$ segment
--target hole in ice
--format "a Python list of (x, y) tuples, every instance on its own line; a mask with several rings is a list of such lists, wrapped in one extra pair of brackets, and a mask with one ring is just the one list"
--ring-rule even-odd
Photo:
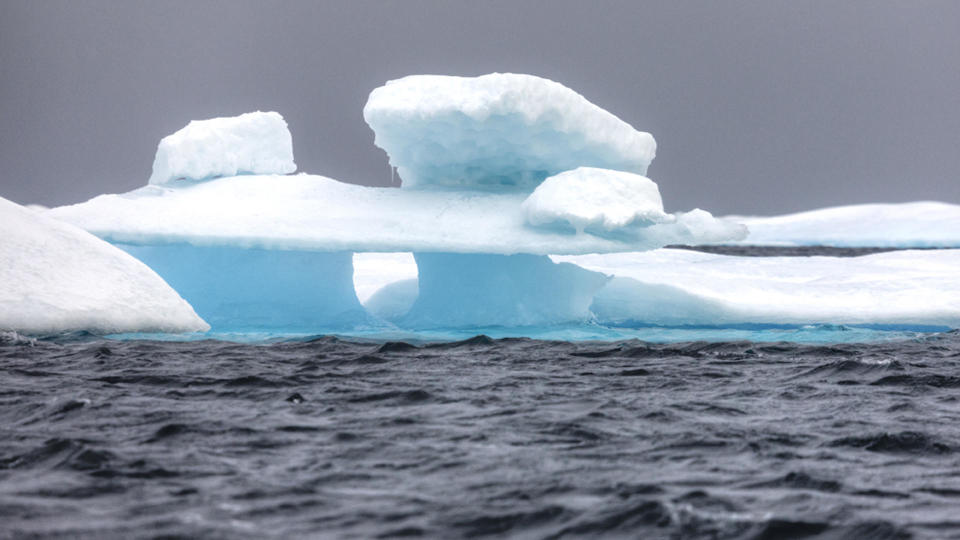
[(354, 253), (353, 258), (354, 275), (353, 275), (354, 285), (358, 299), (371, 314), (386, 320), (393, 320), (405, 314), (416, 299), (418, 292), (418, 268), (412, 253), (402, 252), (400, 253)]

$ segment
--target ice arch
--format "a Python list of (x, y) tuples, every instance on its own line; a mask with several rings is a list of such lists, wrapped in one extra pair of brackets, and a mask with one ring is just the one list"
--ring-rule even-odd
[(365, 307), (374, 315), (403, 327), (418, 328), (481, 326), (524, 326), (547, 325), (593, 318), (590, 307), (594, 296), (608, 280), (606, 275), (569, 264), (552, 262), (548, 257), (524, 254), (508, 255), (445, 253), (363, 253), (355, 255), (355, 283)]
[(152, 245), (148, 246), (117, 244), (123, 249), (148, 265), (162, 277), (217, 331), (268, 330), (281, 329), (286, 332), (312, 332), (350, 328), (371, 324), (373, 320), (359, 302), (354, 288), (352, 252), (287, 251), (221, 246), (196, 246), (185, 244)]

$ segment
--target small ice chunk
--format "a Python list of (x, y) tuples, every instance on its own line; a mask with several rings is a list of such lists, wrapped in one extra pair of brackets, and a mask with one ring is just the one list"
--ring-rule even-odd
[(216, 177), (233, 176), (241, 174), (289, 174), (296, 170), (293, 155), (292, 138), (285, 120), (279, 113), (257, 111), (238, 116), (191, 121), (187, 126), (161, 140), (158, 146), (149, 183), (153, 185), (165, 184), (176, 179), (202, 180)]
[(210, 328), (179, 295), (152, 270), (132, 256), (80, 229), (0, 198), (0, 230), (4, 233), (0, 246), (0, 330), (10, 330), (31, 335), (59, 334), (74, 331), (88, 331), (96, 333), (143, 332), (181, 332), (204, 331)]
[(586, 230), (602, 232), (610, 232), (633, 225), (645, 226), (673, 220), (665, 213), (657, 184), (643, 176), (628, 172), (586, 167), (581, 167), (546, 178), (523, 203), (522, 207), (526, 223), (532, 226), (570, 225), (580, 233)]
[(375, 133), (375, 144), (386, 151), (393, 166), (397, 167), (405, 187), (445, 186), (478, 189), (531, 189), (549, 176), (581, 166), (601, 167), (644, 174), (655, 155), (656, 144), (651, 134), (638, 131), (616, 116), (592, 103), (576, 92), (554, 81), (526, 74), (495, 73), (476, 77), (415, 75), (392, 81), (372, 91), (364, 109), (364, 118)]

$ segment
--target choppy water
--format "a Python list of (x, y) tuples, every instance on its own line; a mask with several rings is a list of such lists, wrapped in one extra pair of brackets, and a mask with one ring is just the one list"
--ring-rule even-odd
[(842, 538), (960, 538), (960, 332), (951, 332), (886, 343), (817, 345), (741, 342), (653, 344), (647, 342), (581, 343), (480, 338), (440, 345), (356, 343), (329, 337), (282, 343), (119, 341), (77, 337), (56, 341), (31, 341), (8, 336), (0, 352), (0, 537), (76, 537), (109, 538), (169, 537), (254, 538), (427, 536), (431, 537)]

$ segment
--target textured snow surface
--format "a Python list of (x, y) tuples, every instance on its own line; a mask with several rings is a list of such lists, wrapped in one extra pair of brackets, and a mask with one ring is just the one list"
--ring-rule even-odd
[(149, 183), (162, 184), (179, 179), (198, 180), (242, 174), (289, 174), (296, 170), (293, 154), (291, 134), (283, 117), (279, 113), (257, 111), (238, 116), (191, 121), (187, 126), (161, 140), (158, 146)]
[(477, 77), (415, 75), (392, 81), (372, 91), (363, 112), (364, 118), (375, 133), (375, 144), (386, 151), (392, 165), (398, 168), (404, 187), (425, 186), (498, 187), (505, 186), (530, 190), (548, 176), (582, 166), (600, 167), (644, 174), (655, 155), (656, 145), (652, 136), (633, 127), (559, 83), (531, 75), (495, 73)]
[(100, 333), (135, 332), (181, 332), (206, 331), (209, 327), (178, 294), (147, 266), (121, 250), (80, 229), (0, 198), (0, 230), (4, 236), (0, 244), (0, 330), (10, 330), (33, 335), (85, 331)]
[(657, 184), (642, 175), (613, 170), (582, 167), (546, 178), (522, 204), (526, 223), (535, 226), (550, 226), (571, 227), (580, 233), (585, 230), (601, 235), (635, 225), (640, 227), (669, 221), (673, 218), (665, 213)]
[(814, 257), (736, 257), (669, 249), (642, 252), (553, 258), (558, 261), (572, 262), (592, 270), (616, 276), (595, 298), (592, 309), (601, 322), (616, 324), (717, 325), (743, 323), (788, 324), (909, 324), (960, 327), (960, 250), (899, 251), (852, 258)]
[(288, 176), (239, 176), (171, 186), (147, 186), (123, 195), (102, 195), (85, 203), (53, 209), (48, 214), (74, 224), (112, 242), (132, 244), (181, 243), (206, 246), (224, 246), (323, 251), (422, 252), (573, 254), (646, 250), (666, 245), (732, 241), (741, 239), (745, 233), (743, 226), (714, 218), (700, 210), (678, 214), (670, 222), (639, 228), (628, 238), (609, 238), (526, 226), (521, 205), (527, 194), (372, 188), (342, 183), (325, 177), (301, 174)]
[(750, 231), (749, 236), (741, 243), (763, 245), (817, 245), (847, 247), (960, 247), (960, 205), (937, 202), (914, 202), (895, 204), (867, 204), (827, 208), (787, 215), (769, 217), (731, 216), (730, 219), (746, 224)]

